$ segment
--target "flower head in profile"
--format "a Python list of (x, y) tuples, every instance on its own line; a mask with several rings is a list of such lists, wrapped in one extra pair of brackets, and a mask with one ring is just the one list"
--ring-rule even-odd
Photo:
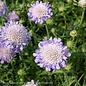
[(30, 6), (28, 15), (29, 16), (31, 21), (35, 21), (35, 23), (41, 23), (41, 24), (49, 18), (51, 17), (52, 13), (51, 11), (53, 10), (49, 7), (51, 6), (48, 2), (42, 3), (42, 1), (36, 1), (36, 3), (35, 4), (31, 4), (31, 8)]
[(28, 82), (25, 84), (21, 86), (39, 86), (33, 82), (35, 81), (33, 80), (30, 81), (32, 82)]
[(8, 42), (8, 41), (12, 43), (13, 43), (14, 47), (17, 53), (17, 51), (22, 51), (23, 50), (23, 46), (28, 44), (28, 40), (32, 39), (31, 38), (28, 31), (27, 30), (23, 25), (17, 22), (13, 21), (10, 21), (4, 24), (6, 25), (2, 27), (1, 32), (1, 39), (2, 39)]
[(79, 6), (84, 7), (86, 7), (86, 0), (81, 0), (78, 2)]
[(33, 56), (36, 57), (35, 60), (36, 64), (37, 62), (40, 67), (45, 67), (46, 69), (46, 71), (52, 71), (50, 70), (55, 71), (57, 70), (55, 69), (60, 69), (60, 67), (65, 67), (66, 66), (67, 58), (68, 57), (71, 55), (69, 52), (66, 51), (68, 50), (67, 46), (63, 46), (63, 43), (62, 43), (60, 38), (56, 39), (57, 38), (52, 39), (52, 37), (48, 40), (46, 39), (41, 42), (38, 44), (39, 48), (40, 49), (36, 50), (36, 53), (33, 53)]
[(0, 16), (3, 16), (6, 12), (8, 9), (6, 5), (3, 1), (0, 0)]
[(12, 59), (14, 56), (15, 55), (13, 45), (12, 44), (8, 42), (9, 43), (2, 41), (0, 41), (0, 59), (2, 64), (5, 62), (9, 62), (11, 59), (12, 61)]
[(19, 18), (15, 11), (13, 11), (9, 13), (7, 17), (8, 21), (12, 20), (16, 20), (19, 19)]

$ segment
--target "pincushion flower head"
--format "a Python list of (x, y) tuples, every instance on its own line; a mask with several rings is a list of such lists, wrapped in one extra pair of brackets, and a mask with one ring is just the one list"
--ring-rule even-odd
[(12, 43), (13, 43), (15, 50), (15, 52), (20, 51), (22, 51), (25, 44), (26, 46), (28, 44), (28, 40), (32, 39), (31, 38), (28, 31), (27, 30), (23, 25), (17, 22), (13, 21), (10, 21), (4, 24), (6, 25), (2, 27), (1, 32), (1, 39), (2, 39), (8, 42), (8, 41)]
[(53, 10), (49, 7), (51, 6), (48, 2), (42, 3), (42, 1), (36, 1), (36, 3), (35, 4), (31, 4), (31, 8), (30, 6), (28, 15), (29, 16), (31, 21), (35, 21), (35, 23), (41, 23), (41, 24), (49, 18), (51, 17), (52, 13), (51, 11)]
[(12, 59), (14, 56), (15, 55), (13, 45), (12, 44), (8, 42), (9, 43), (2, 41), (0, 41), (0, 57), (1, 63), (8, 62), (11, 60), (12, 60)]
[(21, 86), (39, 86), (33, 82), (35, 81), (33, 80), (30, 81), (32, 82), (28, 82), (25, 84)]
[(35, 58), (35, 62), (38, 63), (39, 66), (41, 67), (45, 67), (46, 69), (46, 71), (56, 71), (56, 69), (60, 69), (61, 67), (65, 67), (66, 66), (67, 58), (68, 57), (71, 55), (69, 52), (66, 51), (68, 50), (67, 46), (63, 46), (63, 43), (62, 43), (60, 38), (56, 39), (57, 38), (52, 39), (52, 36), (49, 40), (45, 39), (41, 42), (38, 44), (39, 48), (37, 51), (36, 49), (36, 53), (33, 53), (33, 55)]
[(6, 12), (8, 9), (6, 5), (3, 1), (0, 0), (0, 16), (3, 16)]
[(84, 7), (86, 7), (86, 0), (81, 0), (78, 2), (79, 6)]
[(8, 21), (12, 20), (16, 20), (19, 19), (19, 18), (15, 11), (13, 11), (9, 13), (7, 17)]

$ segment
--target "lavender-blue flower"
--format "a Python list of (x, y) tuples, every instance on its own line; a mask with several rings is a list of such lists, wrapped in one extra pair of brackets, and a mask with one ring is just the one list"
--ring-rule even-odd
[(14, 11), (10, 12), (7, 16), (8, 21), (14, 20), (18, 20), (19, 18), (19, 16), (15, 13), (17, 12)]
[(24, 46), (28, 44), (28, 40), (32, 39), (31, 38), (28, 31), (27, 30), (23, 25), (17, 22), (13, 21), (10, 21), (4, 24), (6, 25), (2, 27), (1, 32), (1, 39), (5, 40), (6, 42), (10, 41), (9, 42), (13, 43), (15, 50), (15, 52), (22, 51)]
[(0, 16), (3, 16), (6, 12), (8, 9), (6, 5), (3, 1), (0, 0)]
[(68, 51), (67, 53), (68, 47), (67, 46), (63, 46), (63, 43), (62, 43), (60, 38), (56, 39), (57, 38), (52, 39), (52, 37), (48, 40), (46, 39), (41, 42), (38, 44), (39, 48), (40, 49), (36, 50), (35, 54), (34, 52), (33, 55), (35, 58), (35, 62), (38, 63), (39, 66), (41, 67), (45, 67), (46, 69), (46, 71), (52, 71), (50, 70), (57, 71), (55, 70), (62, 68), (60, 67), (65, 67), (66, 66), (67, 58), (68, 57), (71, 55)]
[(52, 14), (52, 9), (50, 8), (51, 4), (50, 6), (49, 2), (42, 3), (42, 1), (36, 1), (36, 3), (35, 4), (31, 4), (31, 7), (27, 10), (29, 10), (28, 15), (29, 16), (31, 21), (34, 21), (37, 25), (37, 23), (41, 23), (41, 24), (45, 21), (52, 16), (53, 12)]
[(13, 56), (14, 58), (15, 53), (14, 52), (14, 48), (12, 44), (12, 43), (1, 41), (0, 42), (0, 59), (2, 64), (5, 62), (10, 62), (8, 61), (12, 60)]

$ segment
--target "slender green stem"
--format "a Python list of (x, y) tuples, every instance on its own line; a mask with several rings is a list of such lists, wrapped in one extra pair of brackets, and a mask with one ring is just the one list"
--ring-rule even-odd
[(39, 28), (34, 32), (38, 32), (40, 28)]
[(81, 27), (81, 23), (82, 24), (85, 12), (85, 8), (83, 8), (81, 19), (80, 24)]
[(53, 35), (57, 38), (56, 34), (54, 32)]
[(45, 25), (46, 30), (47, 34), (47, 38), (49, 38), (49, 33), (47, 25)]
[(65, 28), (67, 28), (67, 25), (65, 13), (64, 15), (63, 18), (64, 16)]
[(25, 0), (23, 0), (23, 5), (26, 6), (26, 4)]
[(15, 5), (16, 3), (16, 7), (18, 4), (18, 0), (16, 0)]
[(84, 75), (83, 73), (81, 76), (74, 86), (78, 86), (77, 85), (80, 81)]
[(73, 86), (71, 85), (77, 81), (75, 80), (73, 80), (72, 82), (71, 80), (71, 84), (70, 82), (68, 86)]
[(76, 40), (75, 39), (75, 37), (72, 37), (72, 41)]
[(69, 82), (67, 74), (65, 70), (66, 69), (62, 69), (64, 74), (65, 80), (67, 84), (67, 86), (69, 85)]

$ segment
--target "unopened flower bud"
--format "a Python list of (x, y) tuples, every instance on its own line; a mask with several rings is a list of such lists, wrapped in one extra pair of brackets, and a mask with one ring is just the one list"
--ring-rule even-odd
[(21, 13), (20, 11), (16, 11), (16, 12), (19, 16)]
[(23, 69), (21, 69), (18, 71), (18, 75), (24, 75), (24, 73), (25, 73)]
[(47, 39), (47, 36), (44, 36), (44, 39)]
[(71, 0), (67, 0), (68, 3), (71, 3), (73, 1)]
[(67, 45), (68, 47), (72, 47), (73, 45), (73, 41), (67, 41)]
[(46, 20), (46, 23), (50, 25), (53, 24), (53, 19), (50, 19)]
[(27, 4), (27, 7), (30, 7), (30, 4)]
[(23, 80), (24, 79), (20, 78), (20, 81), (23, 82)]
[(55, 32), (55, 28), (52, 28), (51, 31), (53, 34)]
[(69, 71), (71, 68), (72, 67), (71, 64), (69, 64), (64, 68)]
[(24, 20), (22, 19), (19, 20), (20, 23), (24, 23)]
[(65, 7), (63, 6), (61, 6), (58, 8), (60, 12), (65, 10)]
[(22, 7), (25, 5), (21, 4), (19, 6), (20, 8), (24, 8)]
[(86, 43), (83, 44), (81, 50), (82, 48), (82, 52), (86, 52)]
[(73, 30), (70, 32), (70, 36), (74, 37), (77, 36), (77, 31), (76, 30)]

